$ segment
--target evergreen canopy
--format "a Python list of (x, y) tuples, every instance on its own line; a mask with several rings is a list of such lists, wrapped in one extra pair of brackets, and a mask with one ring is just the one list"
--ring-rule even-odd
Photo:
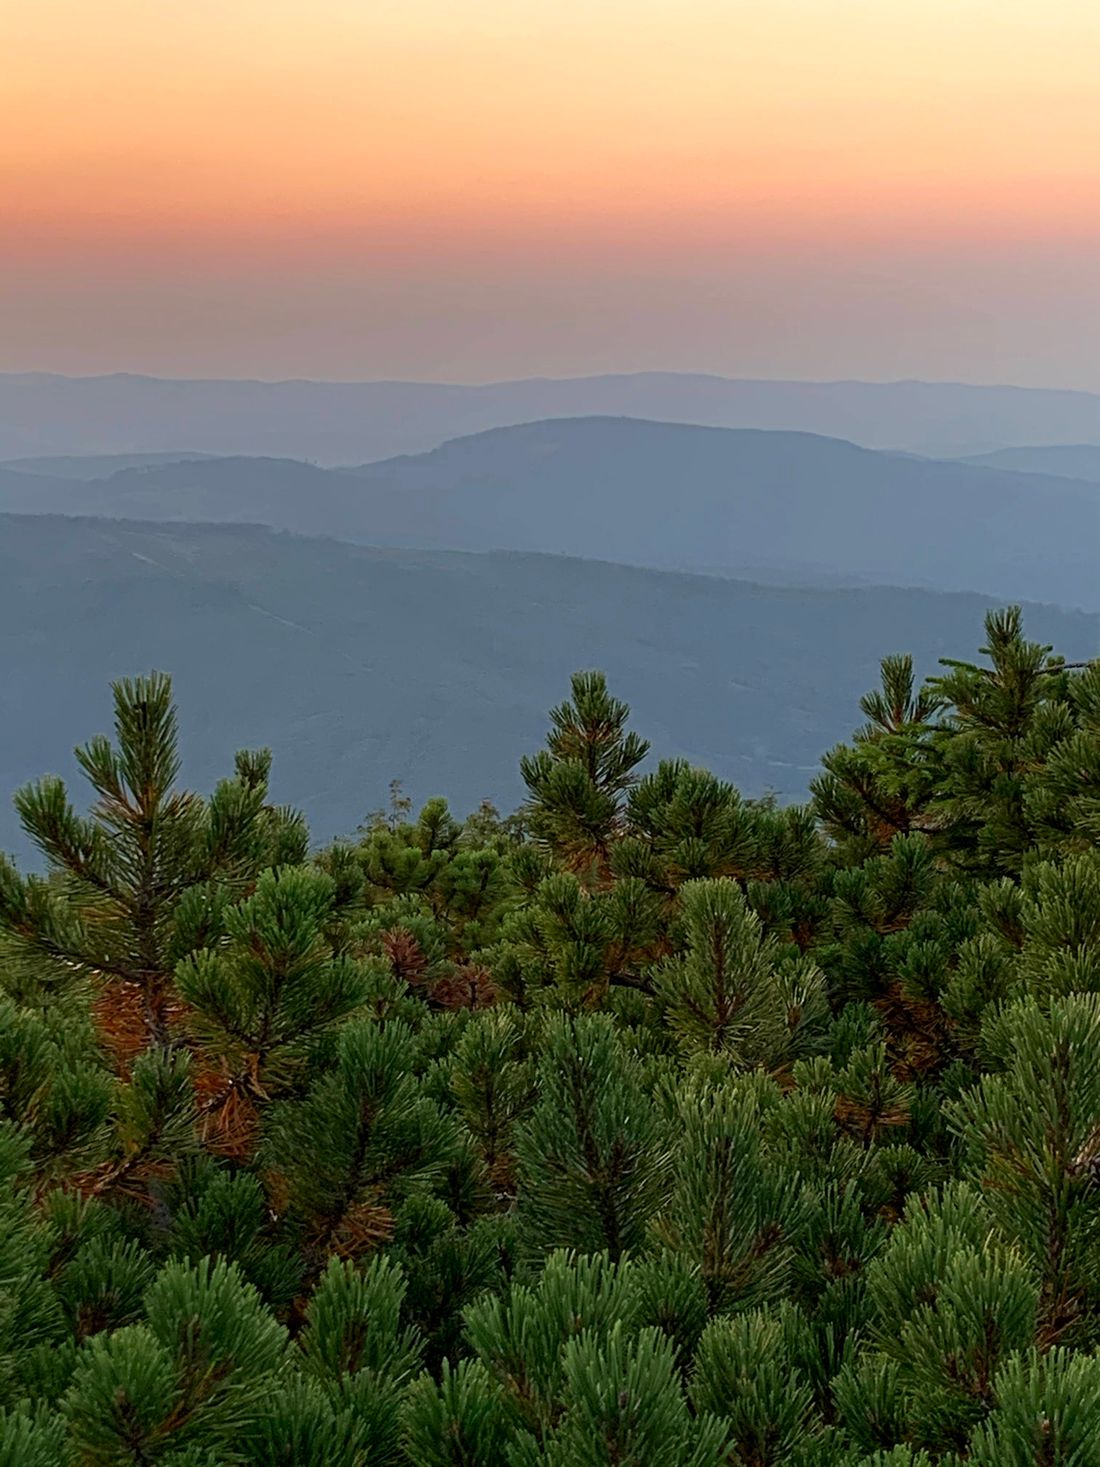
[(522, 761), (528, 804), (505, 821), (488, 806), (459, 822), (439, 799), (414, 813), (399, 793), (350, 840), (312, 854), (301, 819), (269, 803), (267, 753), (243, 753), (209, 799), (180, 789), (176, 714), (164, 676), (117, 684), (114, 731), (77, 751), (94, 800), (82, 816), (59, 779), (44, 779), (15, 797), (44, 869), (26, 876), (0, 857), (0, 1467), (250, 1467), (784, 1467), (1097, 1467), (1100, 1462), (1100, 664), (1069, 669), (1007, 612), (988, 617), (981, 663), (953, 662), (921, 688), (906, 657), (888, 657), (851, 741), (827, 753), (807, 807), (777, 808), (676, 760), (656, 763), (599, 674), (582, 673), (552, 717), (546, 749)]

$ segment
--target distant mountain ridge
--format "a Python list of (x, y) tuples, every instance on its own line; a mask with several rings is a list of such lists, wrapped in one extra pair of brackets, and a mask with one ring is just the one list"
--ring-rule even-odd
[[(398, 776), (416, 800), (442, 792), (464, 811), (488, 796), (510, 809), (522, 796), (517, 759), (541, 745), (549, 711), (578, 667), (600, 667), (635, 708), (635, 724), (664, 754), (684, 756), (756, 793), (772, 786), (785, 798), (801, 796), (823, 750), (861, 721), (856, 700), (876, 679), (878, 660), (889, 651), (912, 651), (922, 673), (980, 643), (984, 598), (885, 588), (819, 591), (779, 588), (550, 556), (380, 550), (237, 525), (157, 525), (62, 517), (0, 516), (0, 784), (6, 796), (25, 780), (48, 771), (73, 776), (72, 745), (109, 725), (108, 679), (158, 668), (174, 673), (182, 715), (186, 780), (203, 789), (227, 771), (236, 746), (271, 746), (275, 753), (275, 796), (305, 807), (318, 840), (349, 831), (367, 811), (384, 803), (389, 780)], [(1100, 618), (1038, 607), (1028, 612), (1027, 631), (1075, 659), (1100, 649)], [(15, 816), (7, 803), (0, 807), (0, 850), (17, 845)]]
[(1054, 444), (1007, 448), (986, 454), (967, 456), (963, 461), (974, 466), (1067, 478), (1100, 483), (1100, 444)]
[(86, 480), (107, 477), (124, 469), (151, 467), (163, 464), (202, 459), (211, 456), (200, 452), (166, 451), (157, 453), (37, 456), (0, 461), (0, 469), (26, 474), (69, 479)]
[(806, 584), (867, 583), (978, 591), (1008, 600), (1027, 599), (1100, 609), (1093, 547), (1100, 542), (1100, 494), (1072, 481), (871, 450), (820, 435), (702, 427), (623, 418), (585, 417), (486, 430), (430, 451), (345, 470), (328, 470), (295, 461), (258, 458), (208, 459), (124, 470), (100, 481), (59, 480), (0, 470), (0, 511), (84, 514), (151, 520), (244, 522), (371, 545), (409, 548), (546, 552), (663, 568), (715, 572)]
[(0, 375), (0, 456), (161, 452), (180, 447), (223, 455), (256, 454), (311, 459), (330, 465), (424, 451), (459, 435), (553, 417), (621, 415), (715, 426), (816, 432), (877, 448), (896, 448), (936, 454), (979, 453), (1017, 442), (1046, 443), (1100, 441), (1100, 395), (1073, 391), (910, 381), (885, 383), (765, 381), (689, 373), (644, 372), (559, 379), (536, 379), (471, 386), (445, 383), (179, 380), (124, 374), (75, 378), (46, 373)]

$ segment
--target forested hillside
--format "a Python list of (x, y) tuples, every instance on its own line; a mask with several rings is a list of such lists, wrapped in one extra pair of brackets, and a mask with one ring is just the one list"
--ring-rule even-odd
[(452, 440), (433, 451), (337, 470), (285, 458), (196, 458), (122, 469), (87, 480), (0, 467), (0, 513), (85, 515), (153, 521), (246, 523), (375, 546), (453, 550), (546, 552), (668, 569), (712, 572), (805, 586), (862, 583), (966, 591), (1100, 610), (1092, 547), (1100, 538), (1100, 499), (1092, 486), (1062, 477), (878, 451), (817, 435), (590, 416), (522, 424)]
[(906, 657), (887, 656), (850, 740), (826, 753), (807, 805), (777, 807), (649, 746), (601, 675), (580, 673), (520, 769), (526, 799), (514, 816), (486, 808), (459, 822), (441, 799), (410, 809), (400, 791), (348, 841), (314, 849), (301, 816), (272, 802), (268, 753), (239, 752), (209, 796), (182, 788), (173, 689), (161, 675), (116, 685), (114, 734), (81, 746), (79, 791), (48, 777), (18, 792), (16, 810), (46, 869), (35, 876), (0, 861), (0, 1465), (160, 1464), (164, 1467), (683, 1467), (1090, 1467), (1100, 1433), (1100, 663), (1069, 667), (1009, 612), (990, 612), (978, 661), (947, 663), (923, 685)]
[(1100, 446), (1093, 443), (1008, 448), (965, 459), (970, 464), (1001, 470), (1008, 469), (1018, 472), (1062, 477), (1095, 483), (1100, 481)]
[[(577, 666), (599, 665), (629, 702), (661, 753), (705, 765), (753, 795), (773, 788), (784, 800), (803, 799), (822, 749), (846, 733), (856, 699), (874, 676), (883, 645), (910, 651), (922, 675), (970, 637), (989, 603), (977, 597), (888, 588), (831, 591), (772, 587), (548, 556), (470, 555), (375, 549), (239, 526), (154, 525), (22, 516), (0, 519), (0, 723), (0, 792), (43, 772), (69, 773), (75, 729), (109, 724), (108, 682), (120, 672), (169, 667), (186, 712), (182, 744), (185, 778), (205, 788), (221, 775), (226, 747), (270, 743), (277, 751), (275, 797), (304, 809), (318, 841), (349, 833), (397, 777), (419, 802), (444, 791), (463, 815), (487, 797), (509, 809), (523, 797), (517, 757), (539, 741), (547, 709)], [(1100, 618), (1035, 606), (1027, 612), (1034, 634), (1079, 660), (1100, 649)], [(0, 849), (30, 854), (7, 800), (0, 801)]]

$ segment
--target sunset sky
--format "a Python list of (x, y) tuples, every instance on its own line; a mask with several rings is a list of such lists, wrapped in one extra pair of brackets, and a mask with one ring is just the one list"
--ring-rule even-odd
[(1100, 388), (1100, 3), (1096, 0), (0, 0), (0, 370), (461, 379), (666, 367), (764, 376), (889, 378), (915, 376)]

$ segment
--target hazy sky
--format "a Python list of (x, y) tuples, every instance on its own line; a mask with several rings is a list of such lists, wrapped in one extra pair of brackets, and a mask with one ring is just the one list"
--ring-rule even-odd
[(773, 376), (941, 377), (1100, 387), (1100, 0), (0, 0), (0, 369), (460, 379), (666, 367)]

